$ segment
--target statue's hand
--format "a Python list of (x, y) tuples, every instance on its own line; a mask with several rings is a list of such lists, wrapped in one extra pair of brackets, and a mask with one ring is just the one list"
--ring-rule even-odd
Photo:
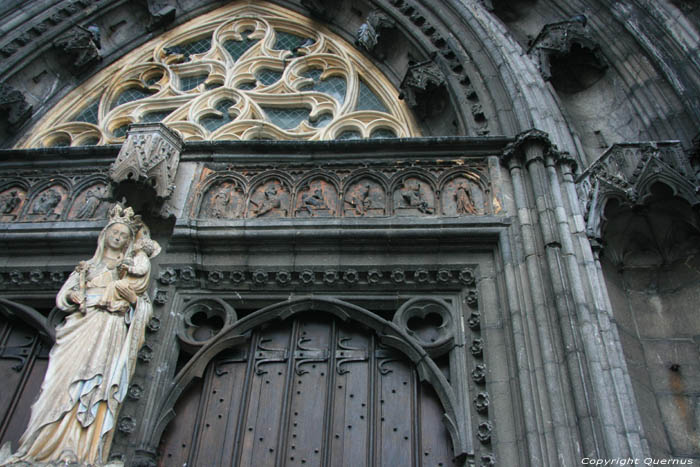
[(68, 295), (69, 301), (70, 301), (78, 305), (81, 305), (84, 301), (85, 299), (84, 294), (78, 291), (70, 291)]
[(138, 297), (131, 287), (125, 284), (120, 281), (115, 283), (115, 289), (119, 295), (133, 305), (136, 304)]

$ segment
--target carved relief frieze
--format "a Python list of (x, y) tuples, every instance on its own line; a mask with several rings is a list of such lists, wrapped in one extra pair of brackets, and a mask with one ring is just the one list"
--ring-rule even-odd
[(296, 217), (335, 217), (338, 213), (338, 192), (334, 184), (323, 178), (318, 177), (311, 180), (306, 184), (303, 185), (296, 195), (295, 213)]
[(413, 175), (404, 177), (393, 190), (394, 210), (397, 216), (409, 216), (432, 215), (436, 214), (436, 199), (434, 190), (430, 183), (423, 178)]
[(66, 204), (68, 191), (65, 187), (59, 184), (55, 184), (48, 187), (43, 190), (29, 202), (29, 209), (25, 215), (29, 220), (40, 221), (55, 221), (61, 218), (62, 211)]
[(350, 184), (346, 190), (343, 197), (344, 205), (344, 215), (347, 217), (369, 217), (382, 216), (387, 214), (386, 191), (383, 185), (378, 181), (369, 177), (363, 177), (358, 180)]
[(251, 194), (249, 199), (247, 211), (247, 217), (252, 218), (265, 217), (269, 218), (278, 217), (287, 217), (290, 212), (290, 200), (291, 202), (290, 190), (280, 178), (272, 178), (257, 185)]
[(102, 219), (106, 218), (110, 199), (105, 177), (93, 174), (81, 175), (72, 174), (51, 177), (47, 174), (31, 174), (22, 172), (4, 175), (6, 182), (0, 185), (0, 222), (38, 222), (68, 220), (79, 221)]
[(467, 164), (416, 164), (413, 168), (402, 170), (394, 166), (380, 166), (356, 170), (339, 168), (328, 169), (293, 167), (270, 170), (264, 167), (226, 167), (221, 170), (210, 168), (203, 170), (203, 179), (193, 197), (192, 216), (199, 219), (228, 220), (251, 218), (294, 217), (327, 217), (440, 216), (454, 217), (491, 215), (499, 211), (499, 204), (492, 198), (490, 184), (485, 165), (477, 161)]

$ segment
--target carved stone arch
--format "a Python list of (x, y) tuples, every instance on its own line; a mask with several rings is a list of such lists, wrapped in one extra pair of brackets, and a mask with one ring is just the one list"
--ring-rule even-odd
[(697, 186), (690, 181), (690, 179), (679, 176), (669, 169), (665, 167), (652, 167), (651, 164), (645, 167), (637, 182), (636, 187), (637, 204), (643, 204), (652, 195), (651, 190), (652, 186), (658, 183), (662, 183), (672, 191), (674, 195), (685, 200), (692, 206), (697, 206), (700, 202), (700, 198), (697, 194)]
[(246, 195), (248, 187), (245, 178), (235, 173), (213, 173), (206, 178), (196, 193), (196, 197), (193, 203), (193, 214), (195, 218), (208, 218), (223, 219), (240, 218), (244, 216), (247, 199)]
[(0, 315), (8, 319), (16, 320), (28, 325), (36, 330), (41, 338), (48, 344), (53, 344), (56, 338), (55, 333), (55, 328), (50, 320), (35, 309), (29, 306), (6, 299), (0, 297)]
[(214, 357), (226, 349), (246, 343), (250, 339), (252, 331), (271, 322), (287, 320), (300, 313), (313, 312), (332, 316), (344, 322), (355, 322), (374, 332), (385, 346), (397, 351), (410, 360), (413, 364), (421, 381), (430, 384), (435, 391), (444, 411), (443, 421), (451, 437), (455, 457), (462, 458), (471, 452), (471, 438), (469, 434), (469, 421), (465, 419), (458, 396), (448, 380), (419, 342), (396, 325), (361, 307), (330, 297), (312, 297), (296, 298), (268, 306), (249, 315), (224, 328), (198, 351), (177, 374), (168, 388), (157, 411), (148, 445), (154, 446), (158, 444), (164, 430), (168, 424), (175, 416), (174, 407), (179, 397), (195, 378), (202, 378), (205, 370)]
[(344, 216), (353, 217), (363, 217), (384, 216), (389, 214), (390, 210), (389, 180), (382, 173), (365, 168), (355, 171), (344, 181), (342, 195), (342, 208)]
[(103, 175), (95, 175), (82, 180), (74, 186), (72, 192), (66, 212), (66, 218), (78, 220), (101, 219), (106, 217), (110, 199), (109, 186), (109, 181), (107, 177)]
[(252, 218), (264, 216), (271, 217), (287, 217), (291, 216), (292, 210), (292, 193), (294, 184), (292, 178), (284, 172), (277, 170), (272, 170), (264, 173), (253, 178), (249, 184), (249, 189), (246, 198), (246, 204), (245, 217)]
[(339, 217), (342, 210), (341, 203), (342, 201), (340, 187), (341, 184), (339, 178), (334, 174), (326, 172), (322, 170), (314, 170), (307, 174), (301, 179), (297, 180), (293, 190), (292, 200), (294, 205), (293, 212), (295, 217)]
[(445, 172), (439, 178), (437, 184), (438, 188), (440, 205), (439, 211), (442, 215), (451, 216), (474, 215), (488, 215), (493, 214), (493, 208), (491, 200), (490, 186), (486, 177), (481, 171), (473, 169), (468, 170), (460, 168), (456, 168)]
[(416, 216), (437, 215), (439, 206), (439, 193), (437, 187), (437, 182), (432, 174), (416, 169), (408, 169), (395, 174), (392, 178), (390, 187), (390, 191), (392, 198), (392, 215), (405, 216)]
[(72, 182), (66, 177), (57, 176), (33, 186), (22, 209), (21, 219), (37, 221), (56, 220), (64, 218), (66, 214), (66, 206), (73, 192)]

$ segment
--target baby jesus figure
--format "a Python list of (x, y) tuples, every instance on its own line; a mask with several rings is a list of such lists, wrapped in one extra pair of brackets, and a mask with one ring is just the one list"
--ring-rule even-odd
[(121, 262), (117, 268), (119, 279), (108, 284), (102, 297), (96, 306), (109, 312), (125, 312), (136, 303), (138, 296), (145, 292), (144, 287), (147, 283), (147, 278), (150, 272), (150, 259), (158, 254), (160, 250), (159, 245), (147, 236), (142, 236), (136, 240), (130, 256)]

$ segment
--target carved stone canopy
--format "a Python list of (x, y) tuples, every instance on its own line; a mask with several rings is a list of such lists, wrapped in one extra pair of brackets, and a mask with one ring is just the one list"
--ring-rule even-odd
[(62, 50), (66, 56), (70, 59), (73, 72), (78, 74), (97, 63), (102, 58), (99, 52), (101, 47), (100, 38), (100, 31), (97, 26), (93, 25), (86, 28), (77, 25), (54, 42), (55, 47)]
[(170, 197), (174, 188), (174, 181), (177, 171), (182, 146), (182, 142), (178, 135), (160, 123), (138, 124), (131, 125), (128, 135), (115, 161), (110, 168), (110, 178), (113, 184), (113, 191), (116, 195), (125, 194), (120, 188), (131, 186), (132, 190), (126, 189), (126, 193), (135, 191), (134, 195), (146, 195), (153, 192), (161, 202)]
[(684, 199), (694, 206), (700, 205), (700, 198), (693, 170), (679, 142), (673, 141), (657, 142), (627, 143), (613, 145), (596, 161), (576, 179), (580, 203), (587, 223), (586, 227), (588, 236), (596, 240), (601, 239), (604, 210), (608, 200), (616, 199), (624, 205), (636, 206), (645, 204), (647, 198), (651, 193), (651, 186), (659, 181), (672, 189), (675, 195)]
[(586, 28), (587, 20), (584, 15), (577, 15), (569, 20), (547, 24), (532, 42), (528, 50), (528, 54), (533, 55), (537, 61), (541, 73), (544, 79), (552, 82), (553, 86), (562, 92), (578, 92), (590, 86), (602, 76), (607, 67), (607, 63), (599, 47)]
[(442, 91), (446, 91), (445, 87), (446, 83), (445, 77), (440, 68), (433, 60), (427, 60), (422, 62), (409, 65), (404, 78), (400, 86), (401, 92), (398, 97), (405, 100), (410, 107), (424, 114), (428, 114), (428, 107), (432, 107), (437, 104), (432, 97)]

